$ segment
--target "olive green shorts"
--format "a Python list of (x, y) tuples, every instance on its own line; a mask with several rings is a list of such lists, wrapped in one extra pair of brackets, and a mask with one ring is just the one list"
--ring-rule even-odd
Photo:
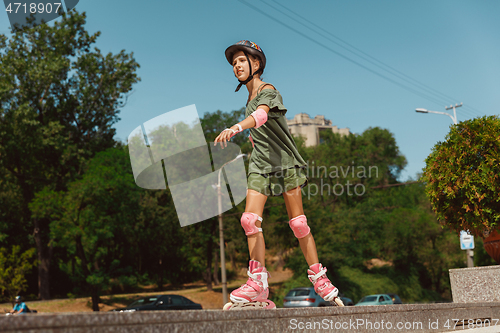
[(247, 185), (248, 189), (254, 190), (267, 196), (280, 196), (284, 192), (286, 192), (299, 186), (302, 188), (308, 184), (308, 180), (305, 174), (304, 169), (296, 167), (294, 168), (286, 169), (266, 174), (252, 173), (248, 174)]

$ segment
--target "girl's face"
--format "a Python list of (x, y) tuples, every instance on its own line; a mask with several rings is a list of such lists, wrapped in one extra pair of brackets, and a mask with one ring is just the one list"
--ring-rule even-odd
[(232, 66), (233, 64), (233, 71), (237, 79), (243, 81), (249, 77), (250, 73), (250, 69), (249, 65), (251, 65), (253, 69), (254, 68), (252, 72), (255, 72), (257, 70), (258, 62), (253, 60), (249, 55), (249, 58), (252, 64), (248, 64), (247, 58), (243, 52), (244, 51), (238, 51), (238, 52), (234, 54), (233, 59)]

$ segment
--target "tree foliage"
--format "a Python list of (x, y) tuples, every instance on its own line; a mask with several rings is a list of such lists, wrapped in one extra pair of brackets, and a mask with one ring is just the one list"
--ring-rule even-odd
[(99, 153), (91, 160), (82, 178), (68, 184), (68, 192), (40, 191), (30, 206), (35, 218), (48, 218), (52, 221), (50, 225), (51, 233), (51, 238), (53, 245), (64, 248), (69, 254), (74, 264), (68, 272), (75, 283), (86, 282), (93, 299), (93, 310), (98, 311), (98, 294), (109, 287), (112, 278), (119, 278), (124, 276), (134, 276), (127, 260), (131, 257), (128, 252), (137, 250), (132, 246), (137, 231), (136, 226), (137, 214), (140, 210), (139, 204), (140, 198), (139, 188), (134, 184), (128, 156), (121, 150), (112, 148), (104, 152)]
[(21, 246), (17, 245), (12, 247), (10, 254), (5, 248), (0, 248), (0, 288), (2, 299), (11, 301), (28, 287), (27, 282), (26, 275), (33, 266), (34, 262), (33, 258), (36, 249), (32, 248), (24, 252), (21, 252)]
[(450, 133), (446, 137), (446, 141), (436, 144), (432, 152), (426, 160), (426, 165), (422, 178), (426, 183), (427, 194), (440, 221), (445, 225), (456, 231), (467, 230), (478, 237), (482, 232), (497, 229), (500, 221), (500, 119), (496, 116), (485, 116), (465, 121), (451, 127)]
[[(117, 115), (134, 83), (140, 81), (135, 72), (139, 66), (131, 54), (122, 51), (116, 55), (103, 53), (93, 46), (100, 32), (90, 35), (85, 29), (86, 15), (73, 10), (52, 24), (41, 24), (33, 28), (16, 29), (10, 39), (0, 34), (0, 178), (9, 181), (10, 185), (2, 184), (2, 188), (6, 188), (21, 200), (16, 204), (22, 214), (18, 219), (24, 229), (22, 233), (25, 237), (34, 233), (38, 259), (39, 297), (45, 299), (50, 297), (50, 269), (54, 250), (50, 244), (49, 226), (51, 220), (33, 218), (28, 207), (38, 192), (65, 191), (68, 183), (80, 177), (87, 161), (97, 153), (115, 145), (113, 138), (116, 130), (111, 126), (119, 119)], [(10, 233), (4, 241), (12, 245), (19, 234)]]

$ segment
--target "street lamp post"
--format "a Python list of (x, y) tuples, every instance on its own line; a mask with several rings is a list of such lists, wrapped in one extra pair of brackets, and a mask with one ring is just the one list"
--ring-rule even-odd
[(441, 114), (449, 116), (451, 118), (455, 125), (457, 124), (456, 108), (463, 106), (463, 103), (459, 104), (461, 105), (456, 104), (455, 106), (451, 105), (450, 107), (445, 107), (446, 110), (454, 109), (453, 110), (454, 115), (453, 116), (450, 114), (445, 112), (431, 111), (422, 108), (418, 108), (417, 107), (416, 112), (421, 113), (430, 113)]
[(246, 154), (240, 154), (230, 161), (225, 163), (219, 170), (218, 177), (217, 191), (218, 195), (219, 229), (220, 246), (221, 268), (221, 275), (223, 295), (223, 304), (228, 303), (228, 298), (227, 283), (225, 261), (225, 252), (223, 230), (222, 205), (221, 196), (222, 195), (221, 188), (221, 172), (226, 165), (242, 157), (246, 156)]
[[(451, 107), (445, 107), (446, 111), (447, 110), (453, 109), (453, 116), (450, 114), (445, 112), (431, 111), (422, 108), (418, 108), (417, 107), (416, 112), (421, 113), (430, 113), (441, 114), (449, 116), (453, 121), (456, 126), (457, 123), (456, 108), (463, 106), (463, 103), (459, 104), (461, 105), (456, 104), (455, 106), (451, 105), (449, 106)], [(468, 249), (466, 250), (467, 258), (467, 263), (468, 267), (474, 267), (473, 264), (474, 251), (472, 249)]]

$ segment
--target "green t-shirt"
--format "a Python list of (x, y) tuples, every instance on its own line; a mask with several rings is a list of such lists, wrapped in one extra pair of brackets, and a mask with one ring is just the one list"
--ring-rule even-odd
[(266, 105), (270, 108), (267, 122), (258, 128), (251, 128), (250, 133), (255, 145), (250, 158), (248, 173), (259, 173), (261, 174), (274, 172), (295, 167), (305, 167), (306, 163), (300, 155), (296, 145), (288, 127), (285, 115), (287, 110), (284, 106), (281, 95), (277, 90), (271, 89), (264, 89), (246, 105), (245, 117), (249, 116), (256, 110), (259, 105)]

